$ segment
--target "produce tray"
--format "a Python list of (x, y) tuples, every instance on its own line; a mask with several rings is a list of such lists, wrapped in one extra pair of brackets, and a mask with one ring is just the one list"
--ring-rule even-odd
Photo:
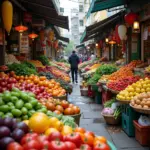
[(109, 88), (108, 87), (109, 91), (110, 91), (114, 94), (118, 94), (120, 92), (118, 91), (113, 90)]
[(130, 102), (131, 101), (123, 100), (115, 99), (122, 104), (129, 104)]
[(131, 107), (137, 112), (139, 112), (145, 114), (149, 114), (150, 116), (150, 109), (146, 109), (140, 108), (135, 107), (130, 104), (130, 108)]
[(108, 145), (110, 146), (111, 150), (117, 150), (117, 148), (113, 145), (115, 144), (113, 144), (109, 141), (107, 141)]
[(63, 95), (65, 96), (58, 96), (60, 97), (54, 96), (53, 98), (61, 100), (67, 100), (67, 95)]

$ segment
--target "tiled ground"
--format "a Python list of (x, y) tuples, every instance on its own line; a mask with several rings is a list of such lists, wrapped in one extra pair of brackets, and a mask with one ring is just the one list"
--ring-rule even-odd
[(121, 129), (120, 127), (114, 127), (106, 125), (104, 120), (101, 114), (102, 106), (94, 103), (94, 100), (93, 100), (89, 98), (80, 96), (80, 92), (79, 85), (75, 84), (77, 85), (73, 85), (73, 92), (69, 97), (69, 101), (77, 105), (81, 108), (82, 114), (82, 116), (80, 122), (80, 126), (85, 128), (88, 130), (95, 132), (96, 135), (100, 135), (104, 136), (110, 141), (117, 147), (117, 150), (149, 150), (149, 148), (142, 147), (135, 139), (136, 138), (131, 138), (126, 135)]

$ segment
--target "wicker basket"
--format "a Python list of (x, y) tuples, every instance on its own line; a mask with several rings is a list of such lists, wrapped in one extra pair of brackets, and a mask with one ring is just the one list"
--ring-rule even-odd
[(131, 107), (137, 112), (139, 112), (145, 114), (149, 114), (150, 116), (150, 109), (139, 108), (135, 107), (130, 104)]
[(105, 120), (107, 124), (112, 125), (116, 125), (120, 124), (121, 120), (121, 114), (116, 120), (113, 115), (105, 115), (101, 113)]
[(118, 101), (122, 104), (129, 104), (131, 102), (127, 100), (122, 100), (116, 99)]
[(67, 95), (63, 95), (65, 96), (53, 97), (53, 98), (61, 100), (67, 100)]
[(118, 94), (120, 92), (118, 91), (113, 90), (109, 88), (108, 87), (109, 91), (110, 91), (114, 94)]
[(74, 118), (76, 124), (79, 126), (80, 122), (80, 118), (82, 114), (82, 113), (78, 114), (72, 115), (67, 115), (69, 116), (73, 118)]

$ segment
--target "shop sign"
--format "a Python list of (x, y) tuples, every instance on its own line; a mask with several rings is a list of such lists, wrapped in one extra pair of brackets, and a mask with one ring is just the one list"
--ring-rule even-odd
[(24, 34), (20, 36), (20, 53), (28, 53), (29, 51), (29, 42), (28, 35)]

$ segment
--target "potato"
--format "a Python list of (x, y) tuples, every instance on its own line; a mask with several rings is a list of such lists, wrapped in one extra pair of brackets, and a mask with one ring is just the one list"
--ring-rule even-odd
[(147, 100), (146, 105), (150, 107), (150, 101), (148, 101)]
[(145, 104), (143, 108), (145, 109), (147, 109), (150, 108), (146, 105)]
[(131, 104), (133, 106), (136, 104), (132, 101)]
[(137, 106), (138, 105), (142, 102), (138, 99), (136, 101)]
[(141, 105), (137, 105), (137, 108), (142, 108), (142, 106)]
[(142, 108), (145, 104), (145, 102), (143, 100), (141, 103)]

